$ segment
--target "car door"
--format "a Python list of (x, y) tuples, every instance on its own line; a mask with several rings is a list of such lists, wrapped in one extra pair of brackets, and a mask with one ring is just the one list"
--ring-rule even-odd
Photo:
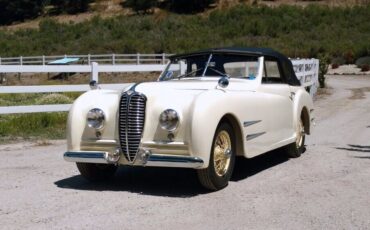
[(265, 58), (264, 63), (264, 68), (261, 85), (259, 87), (258, 91), (263, 94), (265, 99), (262, 105), (267, 113), (263, 115), (263, 119), (265, 119), (265, 124), (266, 132), (264, 142), (269, 144), (271, 149), (278, 147), (287, 140), (293, 136), (293, 108), (292, 95), (289, 84), (287, 82), (282, 73), (280, 65), (277, 59), (269, 58)]

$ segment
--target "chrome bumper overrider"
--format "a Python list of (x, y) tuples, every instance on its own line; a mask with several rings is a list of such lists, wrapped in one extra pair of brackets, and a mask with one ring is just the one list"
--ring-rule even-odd
[[(198, 168), (202, 167), (204, 163), (203, 160), (197, 157), (186, 156), (172, 155), (154, 154), (148, 152), (137, 158), (134, 163), (131, 163), (127, 165), (142, 166), (167, 167), (192, 168)], [(64, 153), (64, 158), (66, 161), (73, 162), (96, 163), (109, 164), (116, 163), (109, 159), (108, 152), (86, 151), (80, 151), (76, 152), (68, 152)]]

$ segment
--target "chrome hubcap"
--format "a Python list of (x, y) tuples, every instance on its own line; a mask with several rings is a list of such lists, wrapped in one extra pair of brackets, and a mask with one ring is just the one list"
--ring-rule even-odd
[(229, 168), (230, 164), (230, 158), (232, 153), (231, 146), (231, 140), (229, 135), (226, 131), (223, 131), (219, 132), (215, 140), (213, 152), (214, 160), (214, 165), (215, 171), (218, 176), (222, 176), (226, 174)]
[(297, 125), (297, 131), (296, 129), (297, 135), (296, 144), (297, 148), (298, 148), (302, 147), (303, 143), (304, 132), (304, 128), (302, 120), (300, 119)]

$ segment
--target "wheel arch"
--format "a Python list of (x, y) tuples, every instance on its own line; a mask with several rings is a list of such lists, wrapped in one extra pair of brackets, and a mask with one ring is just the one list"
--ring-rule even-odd
[(294, 126), (295, 128), (299, 119), (303, 119), (302, 120), (304, 126), (304, 130), (306, 134), (310, 134), (311, 132), (311, 116), (310, 112), (313, 108), (313, 104), (311, 96), (304, 90), (302, 89), (298, 89), (295, 94), (293, 110), (294, 114), (293, 116), (294, 122)]
[(240, 124), (240, 123), (237, 118), (233, 115), (229, 113), (227, 114), (225, 114), (221, 119), (218, 125), (219, 125), (224, 122), (228, 123), (232, 128), (234, 132), (235, 136), (235, 141), (236, 155), (239, 156), (243, 156), (244, 154), (243, 134)]
[(306, 106), (305, 105), (302, 109), (301, 113), (301, 117), (303, 124), (305, 133), (308, 134), (310, 134), (310, 118), (308, 110)]

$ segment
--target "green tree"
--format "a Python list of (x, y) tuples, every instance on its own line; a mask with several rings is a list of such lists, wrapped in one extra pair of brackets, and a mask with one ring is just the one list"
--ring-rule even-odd
[(169, 8), (173, 11), (179, 13), (194, 13), (203, 11), (211, 5), (216, 3), (216, 0), (168, 0)]
[(319, 79), (320, 88), (324, 88), (326, 87), (325, 78), (325, 74), (327, 73), (330, 61), (328, 57), (328, 55), (324, 54), (319, 54)]
[(127, 0), (121, 4), (125, 7), (129, 7), (131, 8), (138, 13), (143, 13), (145, 14), (149, 12), (150, 10), (151, 9), (157, 5), (157, 0)]
[(16, 21), (23, 21), (27, 19), (37, 18), (36, 17), (42, 14), (46, 0), (0, 0), (0, 7), (1, 11), (0, 16), (0, 24), (4, 25), (9, 24)]
[(89, 4), (94, 0), (51, 0), (50, 3), (55, 7), (54, 12), (58, 14), (61, 13), (76, 14), (78, 13), (87, 11), (89, 7)]

